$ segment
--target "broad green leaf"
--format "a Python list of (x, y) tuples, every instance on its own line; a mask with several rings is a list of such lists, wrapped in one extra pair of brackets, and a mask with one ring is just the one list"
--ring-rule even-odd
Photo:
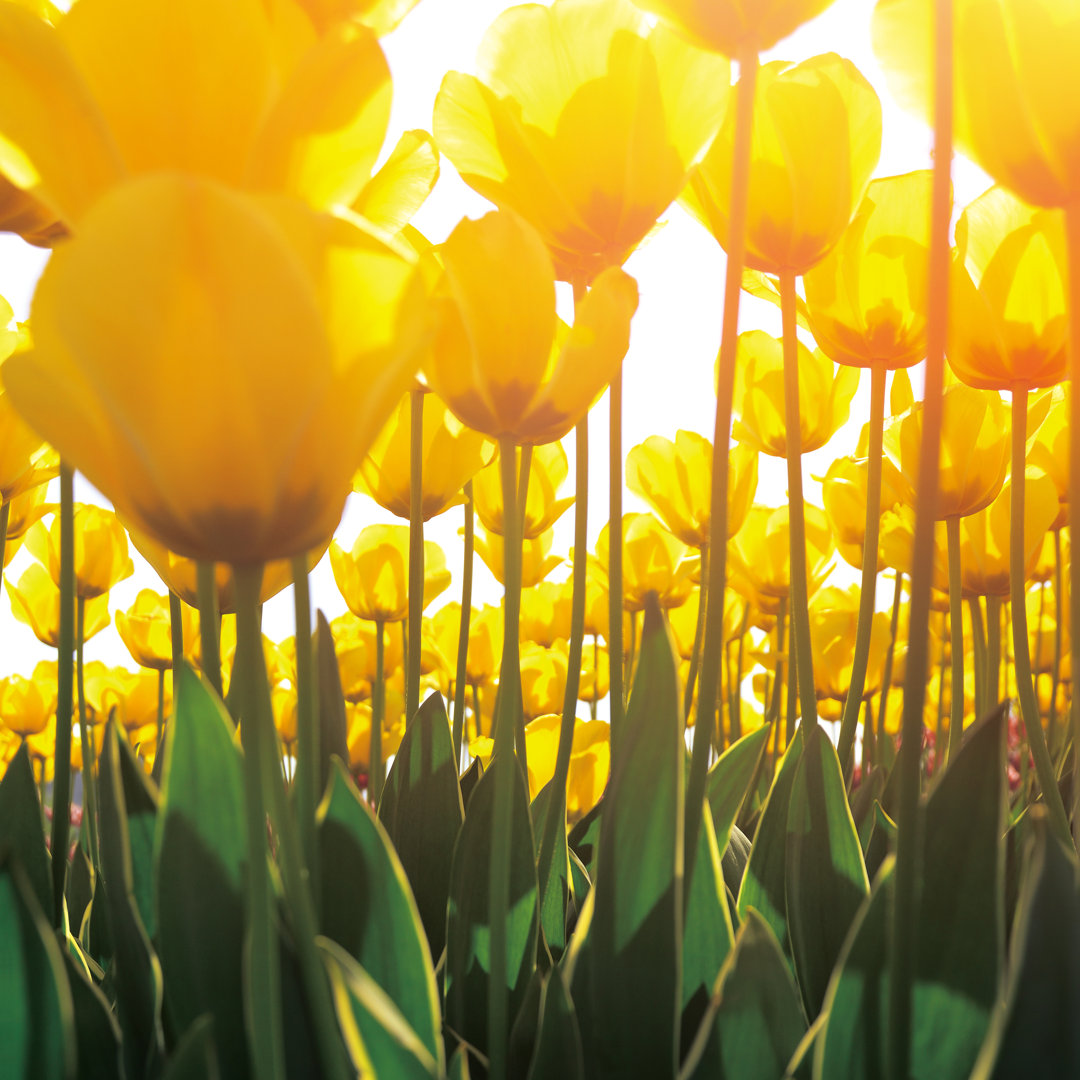
[(533, 1056), (539, 1032), (540, 1013), (545, 975), (537, 968), (533, 973), (520, 1006), (511, 1026), (507, 1056), (507, 1072), (509, 1076), (522, 1077), (526, 1075)]
[(470, 1080), (470, 1070), (467, 1050), (463, 1047), (459, 1047), (453, 1054), (450, 1060), (447, 1070), (448, 1080)]
[(7, 856), (0, 861), (0, 1076), (55, 1080), (76, 1076), (76, 1042), (73, 1005), (60, 947), (39, 906), (34, 888), (20, 865)]
[(243, 892), (247, 861), (242, 766), (227, 713), (208, 685), (185, 663), (178, 678), (175, 714), (166, 731), (164, 775), (156, 844), (156, 891), (161, 959), (166, 985), (170, 1019), (177, 1033), (184, 1033), (200, 1016), (209, 1013), (213, 1018), (216, 1055), (224, 1076), (244, 1075), (248, 1068), (248, 1050), (245, 1032), (243, 971), (244, 925)]
[(722, 754), (709, 773), (707, 782), (706, 795), (711, 811), (715, 830), (717, 847), (722, 855), (726, 848), (729, 835), (745, 799), (772, 729), (768, 724), (739, 739)]
[(471, 797), (483, 773), (483, 766), (479, 758), (474, 758), (470, 765), (459, 778), (459, 785), (464, 811), (467, 815)]
[(504, 975), (509, 991), (509, 1016), (517, 1016), (534, 968), (538, 930), (538, 892), (533, 840), (525, 782), (515, 758), (494, 759), (474, 790), (454, 852), (447, 924), (445, 1023), (460, 1037), (483, 1052), (487, 1051), (487, 1005), (490, 974), (490, 936), (489, 909), (492, 818), (499, 769), (513, 769), (514, 796), (511, 829), (510, 903), (507, 924), (507, 967)]
[(540, 1009), (540, 1026), (534, 1057), (527, 1075), (529, 1080), (584, 1080), (585, 1074), (581, 1038), (575, 1011), (560, 969), (556, 966), (550, 972), (545, 982)]
[(587, 946), (577, 960), (571, 991), (579, 1019), (587, 1076), (601, 1078), (640, 1075), (655, 1078), (674, 1077), (677, 1067), (682, 992), (681, 959), (683, 911), (682, 849), (684, 821), (684, 745), (680, 692), (671, 640), (658, 607), (652, 602), (646, 609), (637, 671), (604, 802), (591, 896), (596, 897)]
[(745, 921), (747, 912), (752, 906), (769, 925), (785, 952), (789, 950), (785, 889), (788, 812), (792, 786), (802, 751), (803, 739), (801, 726), (785, 751), (760, 816), (750, 856), (738, 895), (737, 906), (740, 921)]
[(24, 741), (9, 763), (0, 783), (0, 853), (6, 850), (18, 858), (43, 912), (53, 912), (53, 890), (49, 857), (42, 825), (41, 809), (28, 744)]
[(316, 619), (315, 642), (320, 759), (319, 778), (320, 790), (325, 790), (331, 774), (331, 758), (336, 755), (343, 761), (349, 761), (347, 738), (348, 727), (344, 699), (333, 638), (329, 625), (323, 612), (319, 611)]
[[(545, 887), (542, 881), (541, 912), (541, 926), (548, 949), (553, 959), (558, 960), (565, 948), (567, 939), (566, 927), (568, 902), (571, 894), (569, 848), (567, 843), (564, 810), (563, 821), (552, 823), (556, 833), (551, 872)], [(543, 841), (542, 834), (550, 801), (552, 781), (548, 781), (531, 804), (531, 816), (534, 823), (536, 856), (539, 870), (539, 860)]]
[[(372, 811), (361, 798), (340, 760), (335, 758), (330, 784), (317, 813), (318, 842), (322, 869), (323, 932), (356, 960), (368, 979), (376, 984), (416, 1035), (429, 1058), (441, 1064), (441, 1042), (437, 993), (429, 948), (405, 874), (387, 834)], [(384, 1032), (358, 1019), (362, 1036), (376, 1065), (382, 1056), (378, 1043)]]
[(592, 880), (595, 875), (595, 862), (599, 844), (601, 819), (605, 798), (603, 794), (595, 806), (574, 825), (568, 836), (568, 844), (570, 849), (578, 858)]
[(787, 919), (795, 967), (808, 1016), (818, 1016), (833, 969), (854, 918), (869, 889), (862, 851), (848, 804), (843, 777), (836, 751), (820, 724), (804, 736), (804, 749), (791, 789), (788, 817), (787, 860), (785, 880)]
[(164, 1069), (162, 1080), (219, 1080), (220, 1073), (213, 1035), (213, 1017), (207, 1014), (195, 1021), (180, 1040)]
[(464, 816), (452, 740), (442, 696), (434, 692), (426, 699), (407, 728), (386, 781), (379, 809), (379, 818), (390, 837), (412, 889), (433, 957), (440, 957), (445, 944), (447, 902), (454, 847)]
[(156, 916), (153, 900), (154, 869), (153, 852), (159, 796), (156, 784), (148, 777), (126, 739), (119, 741), (120, 755), (120, 775), (125, 799), (132, 864), (134, 894), (140, 916), (150, 939), (156, 938)]
[[(131, 853), (121, 774), (119, 741), (114, 720), (107, 722), (99, 763), (99, 799), (101, 880), (99, 884), (99, 895), (102, 891), (114, 956), (110, 970), (116, 989), (118, 1019), (122, 1028), (125, 1069), (128, 1076), (138, 1077), (161, 1061), (164, 1047), (161, 1014), (163, 988), (161, 967), (141, 920), (135, 899)], [(94, 906), (98, 905), (100, 897), (95, 895)]]
[(874, 823), (874, 809), (879, 803), (885, 784), (885, 770), (878, 766), (852, 791), (850, 801), (853, 817), (864, 853), (867, 849)]
[(119, 1026), (103, 994), (88, 977), (81, 964), (68, 953), (63, 957), (72, 999), (78, 1064), (79, 1080), (119, 1080), (122, 1075), (122, 1063), (120, 1047), (121, 1034)]
[(995, 1017), (972, 1077), (976, 1080), (1017, 1077), (1072, 1077), (1080, 1075), (1080, 914), (1080, 885), (1076, 857), (1057, 840), (1043, 806), (1034, 804), (1027, 815), (1030, 829), (1025, 871), (1021, 886), (1013, 935), (1007, 1005)]
[[(778, 1080), (807, 1030), (800, 999), (784, 956), (770, 926), (754, 909), (750, 909), (736, 936), (734, 946), (718, 978), (713, 1000), (686, 1066), (696, 1062), (696, 1068), (686, 1074), (700, 1080)], [(713, 1056), (696, 1058), (704, 1044)]]

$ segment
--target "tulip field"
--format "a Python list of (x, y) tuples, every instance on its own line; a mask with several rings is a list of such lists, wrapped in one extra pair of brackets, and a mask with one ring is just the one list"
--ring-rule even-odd
[[(0, 296), (0, 544), (5, 632), (0, 698), (0, 1080), (346, 1080), (942, 1080), (1080, 1077), (1080, 700), (1070, 678), (1080, 662), (1080, 564), (1071, 564), (1069, 507), (1080, 502), (1080, 415), (1067, 387), (1080, 373), (1080, 0), (866, 0), (875, 81), (838, 50), (774, 60), (833, 0), (564, 0), (501, 6), (469, 68), (442, 72), (426, 128), (391, 132), (391, 36), (438, 0), (0, 0), (0, 234), (45, 268), (21, 281), (29, 312)], [(631, 440), (623, 419), (661, 412), (623, 374), (644, 317), (665, 318), (643, 274), (673, 215), (715, 252), (715, 333), (702, 356), (710, 424), (695, 431), (693, 391), (668, 374), (663, 402), (689, 418)], [(883, 137), (903, 109), (933, 147), (905, 173), (884, 166)], [(442, 234), (426, 227), (425, 203), (454, 187), (469, 197)], [(290, 631), (272, 635), (265, 606), (291, 599)], [(117, 665), (96, 636), (112, 626), (130, 656)], [(957, 198), (961, 171), (983, 170), (985, 191)], [(20, 636), (49, 658), (16, 671)], [(332, 579), (340, 615), (327, 617), (317, 583)], [(342, 524), (358, 505), (378, 509), (356, 532)], [(659, 272), (676, 280), (703, 272), (674, 260)], [(125, 609), (113, 590), (144, 583)], [(686, 349), (672, 315), (668, 353)]]

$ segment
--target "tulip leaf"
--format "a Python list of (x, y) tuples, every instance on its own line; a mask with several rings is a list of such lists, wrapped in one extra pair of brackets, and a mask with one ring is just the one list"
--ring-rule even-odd
[(65, 889), (69, 921), (73, 931), (85, 944), (86, 940), (83, 936), (84, 918), (90, 906), (94, 890), (95, 874), (81, 836), (80, 842), (76, 845), (70, 865)]
[(540, 1007), (540, 1023), (534, 1056), (527, 1075), (528, 1080), (584, 1080), (585, 1075), (581, 1038), (574, 1006), (566, 987), (560, 968), (556, 966), (550, 972), (545, 982)]
[(507, 967), (504, 977), (509, 991), (509, 1016), (516, 1016), (527, 991), (535, 960), (538, 930), (538, 888), (527, 792), (524, 778), (515, 757), (494, 758), (474, 790), (455, 849), (451, 877), (447, 930), (445, 1004), (445, 1022), (454, 1033), (484, 1053), (488, 1046), (487, 1024), (490, 953), (489, 895), (490, 889), (492, 820), (499, 769), (513, 769), (514, 790), (511, 830), (510, 892), (506, 931)]
[(213, 1017), (206, 1013), (192, 1024), (178, 1043), (162, 1074), (162, 1080), (219, 1080), (221, 1075), (216, 1053), (213, 1035)]
[[(358, 962), (368, 980), (372, 981), (409, 1025), (429, 1058), (441, 1061), (437, 991), (427, 939), (402, 866), (382, 825), (360, 796), (340, 760), (335, 760), (330, 783), (317, 813), (319, 865), (323, 867), (322, 894), (322, 925), (324, 933)], [(371, 1031), (359, 1017), (360, 1031), (374, 1061), (381, 1056), (377, 1044), (382, 1030)], [(344, 981), (353, 986), (347, 972)]]
[(43, 912), (51, 912), (53, 908), (53, 891), (49, 857), (42, 825), (41, 809), (28, 744), (24, 741), (9, 763), (0, 783), (0, 854), (6, 851), (19, 860)]
[(598, 849), (600, 834), (600, 828), (605, 796), (601, 796), (596, 805), (575, 824), (568, 835), (568, 845), (588, 873), (590, 880), (594, 877), (596, 854)]
[(787, 858), (785, 881), (788, 925), (797, 976), (809, 1017), (818, 1016), (833, 968), (852, 922), (869, 889), (859, 838), (850, 811), (841, 769), (835, 748), (820, 724), (804, 735), (804, 749), (792, 786), (788, 817)]
[(697, 1080), (774, 1080), (781, 1076), (807, 1030), (799, 994), (785, 958), (771, 927), (755, 910), (750, 908), (735, 938), (734, 945), (718, 977), (716, 989), (697, 1038), (705, 1051), (689, 1075)]
[(593, 888), (594, 906), (588, 939), (575, 964), (572, 991), (580, 1025), (588, 1077), (672, 1077), (676, 1074), (682, 993), (680, 962), (683, 914), (682, 848), (684, 820), (684, 744), (680, 693), (672, 645), (658, 606), (652, 601), (646, 609), (636, 677), (620, 735), (600, 823)]
[(242, 766), (227, 713), (208, 685), (185, 663), (178, 677), (175, 714), (166, 731), (163, 783), (156, 847), (159, 942), (171, 1023), (182, 1034), (201, 1016), (208, 1013), (213, 1017), (216, 1055), (224, 1075), (243, 1075), (248, 1067), (243, 981), (244, 911), (243, 891), (247, 861)]
[(159, 796), (156, 784), (148, 777), (127, 740), (119, 740), (119, 754), (120, 776), (125, 800), (132, 865), (134, 895), (140, 916), (150, 939), (156, 938), (156, 915), (153, 902), (154, 872), (153, 854)]
[[(113, 954), (110, 971), (116, 990), (118, 1019), (122, 1030), (125, 1071), (128, 1076), (141, 1076), (162, 1059), (164, 1051), (161, 1011), (163, 991), (161, 967), (142, 922), (135, 899), (131, 853), (120, 761), (121, 750), (114, 720), (110, 720), (106, 726), (99, 762), (99, 806), (101, 877), (98, 894), (103, 896)], [(96, 894), (94, 906), (100, 901)]]
[(447, 1070), (448, 1080), (470, 1080), (470, 1071), (467, 1048), (461, 1046), (452, 1054)]
[(786, 953), (790, 948), (788, 934), (785, 891), (787, 824), (791, 791), (803, 745), (802, 727), (800, 727), (785, 751), (760, 815), (751, 852), (737, 898), (737, 909), (740, 921), (745, 920), (747, 912), (752, 906), (769, 925)]
[(423, 702), (406, 731), (386, 780), (378, 816), (391, 840), (411, 887), (433, 957), (439, 957), (445, 945), (447, 903), (454, 846), (465, 815), (449, 726), (442, 697), (434, 692)]
[(122, 1076), (121, 1031), (105, 997), (87, 976), (82, 965), (67, 951), (63, 956), (72, 999), (79, 1075), (80, 1080), (119, 1080)]
[(465, 771), (459, 778), (459, 785), (464, 811), (467, 816), (471, 796), (477, 785), (484, 771), (480, 758), (476, 757)]
[(343, 761), (349, 761), (347, 736), (348, 728), (344, 697), (332, 633), (324, 613), (320, 610), (317, 614), (315, 636), (319, 738), (319, 791), (325, 790), (331, 775), (331, 758), (336, 755)]
[(21, 865), (7, 855), (0, 860), (0, 1064), (4, 1076), (52, 1080), (75, 1076), (76, 1040), (74, 1011), (60, 946), (37, 901), (36, 893)]
[(722, 855), (725, 850), (730, 833), (745, 799), (771, 731), (771, 726), (767, 724), (739, 739), (723, 753), (708, 774), (706, 795), (711, 811), (716, 837), (716, 844)]
[(511, 1076), (525, 1076), (533, 1057), (539, 1032), (540, 1013), (545, 975), (538, 969), (534, 969), (524, 996), (511, 1026), (507, 1056), (507, 1073)]
[[(565, 814), (563, 810), (563, 822), (552, 823), (556, 832), (551, 871), (546, 882), (541, 882), (541, 926), (548, 949), (555, 961), (561, 956), (566, 946), (567, 901), (571, 893), (569, 853), (566, 837)], [(538, 793), (531, 805), (531, 814), (535, 827), (536, 856), (538, 863), (543, 840), (542, 834), (550, 800), (553, 781), (549, 781)]]
[(1044, 809), (1036, 805), (1029, 811), (1026, 868), (1021, 885), (1013, 934), (1009, 984), (1005, 1008), (996, 1015), (972, 1077), (981, 1080), (990, 1077), (1068, 1077), (1080, 1075), (1080, 1028), (1075, 1020), (1080, 1013), (1080, 882), (1076, 858), (1057, 838)]

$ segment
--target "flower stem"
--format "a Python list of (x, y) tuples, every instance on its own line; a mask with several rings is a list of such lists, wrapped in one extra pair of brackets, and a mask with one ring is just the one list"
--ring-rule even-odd
[(1021, 713), (1039, 784), (1053, 824), (1063, 842), (1069, 843), (1071, 836), (1068, 818), (1057, 783), (1052, 761), (1047, 746), (1033, 681), (1030, 658), (1025, 588), (1025, 477), (1028, 392), (1026, 386), (1018, 384), (1012, 390), (1012, 469), (1010, 515), (1010, 574), (1011, 616), (1014, 668)]
[(407, 670), (405, 701), (405, 713), (406, 725), (410, 725), (419, 706), (419, 696), (422, 642), (422, 615), (424, 604), (424, 539), (423, 508), (423, 406), (425, 390), (418, 388), (410, 390), (411, 406), (410, 443), (410, 503), (409, 536), (408, 638), (406, 654)]
[(704, 635), (707, 599), (708, 557), (708, 544), (704, 541), (699, 548), (700, 560), (700, 575), (701, 579), (698, 598), (698, 608), (695, 627), (695, 632), (684, 695), (684, 715), (689, 716), (693, 701), (694, 690), (700, 663), (700, 658)]
[[(1063, 616), (1063, 573), (1061, 531), (1059, 527), (1053, 531), (1054, 556), (1054, 579), (1055, 621), (1053, 645), (1053, 659), (1048, 727), (1048, 736), (1053, 747), (1056, 743), (1057, 699), (1063, 649), (1062, 620)], [(1062, 744), (1066, 741), (1061, 739)]]
[(369, 793), (373, 807), (377, 808), (381, 798), (384, 776), (384, 768), (382, 756), (382, 734), (385, 722), (384, 623), (380, 620), (375, 620), (376, 647), (375, 676), (372, 693), (372, 713), (370, 729), (369, 768)]
[(987, 647), (980, 598), (976, 596), (968, 597), (968, 609), (972, 626), (973, 640), (975, 687), (975, 706), (977, 718), (982, 719), (989, 711), (987, 676)]
[(723, 619), (726, 579), (730, 438), (738, 332), (738, 319), (745, 255), (746, 227), (754, 104), (759, 57), (751, 44), (739, 54), (739, 79), (736, 89), (736, 109), (729, 208), (730, 224), (727, 249), (721, 341), (718, 360), (716, 413), (714, 427), (710, 506), (710, 554), (706, 592), (706, 609), (696, 721), (685, 807), (684, 846), (684, 896), (689, 898), (707, 778), (709, 754), (714, 734), (723, 638)]
[[(959, 516), (953, 515), (946, 519), (949, 597), (949, 614), (951, 665), (950, 685), (951, 691), (950, 725), (947, 760), (951, 760), (959, 750), (963, 737), (964, 703), (964, 656), (962, 602), (962, 567)], [(938, 753), (943, 763), (947, 759), (939, 745)]]
[(842, 716), (838, 747), (838, 756), (845, 775), (849, 772), (870, 651), (872, 623), (875, 611), (882, 473), (882, 449), (887, 370), (884, 363), (876, 362), (871, 367), (871, 411), (870, 415), (866, 509), (859, 608), (851, 678)]
[(621, 735), (624, 715), (623, 616), (622, 445), (622, 379), (620, 371), (612, 380), (609, 390), (609, 514), (608, 524), (609, 546), (608, 582), (609, 589), (608, 602), (609, 624), (608, 640), (610, 669), (610, 732), (612, 760), (616, 760), (616, 748)]
[(72, 709), (73, 701), (73, 655), (75, 644), (74, 504), (72, 467), (62, 462), (60, 468), (60, 598), (58, 661), (58, 689), (54, 761), (53, 814), (51, 833), (52, 870), (54, 905), (54, 927), (59, 930), (63, 928), (68, 844), (70, 825)]
[(895, 576), (894, 593), (890, 621), (890, 639), (883, 669), (882, 684), (879, 703), (877, 741), (879, 759), (881, 752), (880, 748), (886, 735), (885, 726), (887, 708), (893, 674), (894, 657), (899, 627), (899, 620), (902, 601), (902, 590), (903, 576), (898, 570)]
[[(312, 889), (317, 893), (320, 880), (317, 865), (318, 850), (315, 819), (319, 795), (320, 748), (317, 715), (317, 685), (314, 675), (314, 662), (310, 590), (307, 555), (298, 555), (291, 561), (294, 587), (294, 642), (296, 658), (297, 742), (295, 773), (297, 813), (300, 825), (300, 841), (310, 866)], [(316, 896), (316, 911), (320, 907)]]
[(1001, 671), (1002, 659), (1001, 636), (1001, 599), (996, 596), (986, 596), (987, 612), (987, 650), (988, 654), (987, 673), (987, 687), (988, 701), (991, 708), (995, 707), (1001, 700)]
[(94, 747), (86, 710), (83, 655), (85, 638), (85, 600), (78, 596), (76, 603), (76, 685), (83, 765), (83, 780), (85, 809), (84, 820), (88, 833), (89, 851), (92, 864), (97, 870), (99, 857), (98, 852), (96, 780), (94, 772)]
[(203, 674), (220, 698), (222, 695), (222, 681), (219, 639), (219, 621), (218, 596), (213, 562), (199, 561), (197, 565), (197, 593), (200, 621), (200, 638)]
[[(1073, 203), (1065, 212), (1068, 258), (1068, 290), (1070, 406), (1068, 474), (1068, 501), (1071, 517), (1080, 509), (1080, 395), (1075, 388), (1080, 382), (1080, 203)], [(1071, 671), (1080, 671), (1080, 613), (1080, 558), (1070, 558), (1070, 626), (1075, 629), (1071, 636)], [(1080, 694), (1072, 693), (1071, 698), (1071, 714), (1073, 734), (1074, 755), (1080, 762)], [(1073, 827), (1076, 845), (1080, 846), (1080, 783), (1073, 783)]]
[(170, 617), (170, 628), (173, 680), (174, 689), (179, 682), (179, 669), (184, 657), (184, 648), (182, 610), (182, 602), (178, 595), (170, 590), (169, 595)]
[(471, 478), (464, 486), (464, 547), (462, 585), (456, 670), (453, 727), (453, 740), (456, 760), (460, 763), (464, 723), (467, 682), (467, 659), (471, 617), (471, 600), (473, 576), (474, 536), (474, 519), (473, 486)]

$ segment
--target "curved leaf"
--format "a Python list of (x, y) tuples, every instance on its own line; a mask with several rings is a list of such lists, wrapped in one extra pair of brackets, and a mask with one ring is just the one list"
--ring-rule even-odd
[(0, 856), (5, 850), (18, 858), (43, 912), (51, 912), (53, 908), (52, 882), (49, 857), (42, 825), (41, 809), (28, 745), (24, 740), (15, 755), (8, 764), (0, 784)]

